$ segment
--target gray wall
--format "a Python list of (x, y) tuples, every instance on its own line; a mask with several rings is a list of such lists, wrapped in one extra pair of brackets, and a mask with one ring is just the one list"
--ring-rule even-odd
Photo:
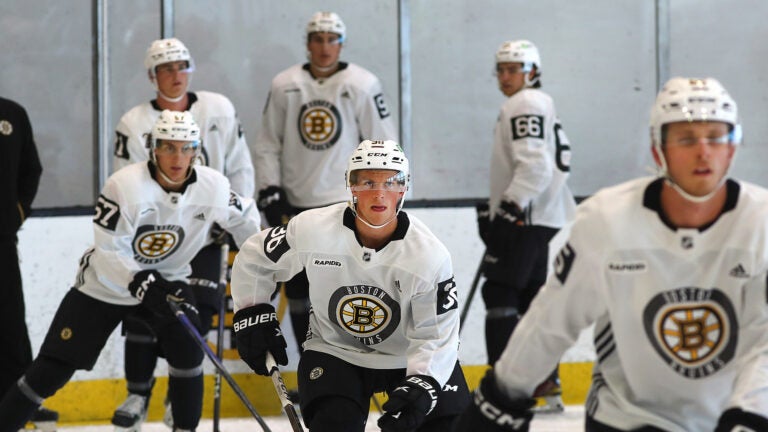
[[(405, 142), (414, 169), (412, 199), (431, 200), (487, 197), (488, 168), (493, 125), (503, 98), (496, 88), (492, 57), (499, 44), (506, 39), (527, 38), (537, 43), (542, 55), (544, 89), (555, 98), (560, 117), (573, 146), (571, 186), (577, 195), (589, 195), (601, 187), (643, 174), (650, 165), (647, 134), (648, 111), (658, 86), (657, 76), (698, 75), (718, 77), (731, 91), (741, 108), (746, 143), (737, 161), (735, 175), (768, 186), (768, 177), (760, 167), (768, 148), (760, 142), (768, 128), (760, 119), (768, 90), (761, 72), (766, 69), (761, 18), (768, 14), (768, 3), (757, 0), (735, 0), (725, 3), (712, 0), (592, 0), (588, 2), (485, 0), (400, 0), (410, 20), (410, 38), (404, 41), (411, 53), (409, 70), (411, 111), (412, 142)], [(1, 47), (0, 94), (22, 103), (30, 113), (45, 171), (35, 208), (90, 206), (97, 193), (99, 144), (111, 157), (113, 129), (123, 111), (154, 96), (142, 65), (145, 48), (161, 34), (160, 0), (111, 1), (101, 0), (6, 0), (0, 4)], [(361, 64), (380, 76), (394, 112), (399, 113), (398, 0), (331, 0), (323, 2), (295, 0), (165, 1), (173, 10), (172, 32), (186, 43), (198, 63), (191, 87), (224, 93), (235, 103), (249, 139), (255, 138), (269, 83), (276, 72), (305, 59), (303, 28), (308, 17), (317, 10), (334, 10), (342, 16), (349, 30), (341, 59)], [(94, 52), (100, 33), (107, 39), (106, 105), (101, 107), (108, 130), (99, 134)], [(104, 5), (103, 34), (94, 18), (97, 5)], [(656, 9), (661, 10), (662, 26), (657, 30)]]

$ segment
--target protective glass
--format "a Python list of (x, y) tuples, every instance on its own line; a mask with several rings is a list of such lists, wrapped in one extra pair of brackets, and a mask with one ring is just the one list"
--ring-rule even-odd
[(406, 183), (404, 174), (400, 172), (393, 176), (381, 182), (375, 182), (370, 179), (361, 178), (354, 184), (350, 185), (350, 190), (353, 192), (381, 191), (392, 192), (404, 192), (406, 189)]
[(308, 35), (308, 42), (316, 44), (325, 44), (334, 45), (343, 43), (343, 38), (339, 35), (334, 33), (320, 32), (315, 32)]
[(532, 69), (532, 63), (496, 63), (495, 75), (499, 75), (503, 73), (511, 74), (524, 73), (530, 72)]
[(172, 143), (163, 141), (157, 145), (156, 150), (157, 154), (170, 156), (175, 154), (178, 152), (185, 156), (190, 156), (196, 154), (200, 147), (200, 141), (194, 141), (188, 142), (179, 148)]
[(172, 74), (175, 73), (192, 73), (193, 69), (189, 61), (180, 61), (176, 62), (166, 63), (156, 66), (156, 73)]

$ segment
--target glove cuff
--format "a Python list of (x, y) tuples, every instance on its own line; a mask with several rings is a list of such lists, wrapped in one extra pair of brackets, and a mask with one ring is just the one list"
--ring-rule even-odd
[(507, 426), (510, 428), (504, 430), (518, 430), (532, 420), (533, 414), (530, 410), (536, 403), (535, 399), (531, 398), (511, 399), (500, 391), (498, 387), (493, 369), (489, 369), (475, 393), (474, 402), (479, 412), (494, 424), (501, 426)]
[(430, 398), (431, 402), (429, 409), (426, 412), (427, 415), (435, 408), (441, 387), (437, 381), (437, 380), (430, 376), (426, 375), (410, 375), (405, 378), (405, 382), (411, 386), (418, 389), (426, 394)]
[(234, 315), (233, 320), (233, 325), (235, 333), (245, 330), (251, 327), (274, 321), (278, 322), (275, 309), (271, 304), (263, 303), (238, 310)]
[(512, 223), (514, 223), (518, 221), (523, 222), (525, 214), (521, 207), (517, 204), (511, 201), (502, 201), (496, 211), (495, 217), (500, 217), (507, 220)]
[(721, 415), (715, 432), (732, 432), (737, 431), (741, 432), (754, 431), (768, 431), (768, 418), (762, 416), (754, 413), (745, 411), (739, 408), (730, 408)]

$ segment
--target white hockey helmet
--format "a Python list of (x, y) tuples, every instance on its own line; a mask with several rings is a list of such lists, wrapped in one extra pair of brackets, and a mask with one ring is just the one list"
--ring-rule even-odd
[(143, 64), (153, 78), (156, 73), (156, 67), (162, 64), (177, 61), (185, 61), (189, 64), (186, 70), (190, 74), (194, 69), (194, 62), (186, 46), (178, 38), (169, 38), (165, 39), (154, 40), (147, 50)]
[[(686, 199), (693, 202), (705, 202), (716, 193), (718, 188), (703, 196), (695, 196), (682, 189), (669, 174), (668, 166), (663, 151), (664, 139), (664, 126), (671, 123), (680, 122), (699, 122), (703, 121), (722, 122), (729, 125), (728, 143), (735, 145), (740, 144), (742, 137), (742, 131), (739, 123), (736, 103), (719, 81), (713, 78), (691, 78), (675, 77), (667, 81), (657, 96), (650, 115), (650, 124), (651, 140), (659, 161), (658, 171), (660, 176)], [(728, 170), (721, 180), (721, 185), (727, 180)]]
[(200, 135), (200, 129), (189, 111), (172, 111), (165, 109), (160, 115), (153, 126), (150, 139), (150, 156), (153, 162), (155, 162), (155, 151), (158, 147), (158, 143), (162, 140), (185, 141), (192, 143), (192, 147), (195, 151), (195, 156), (192, 161), (197, 159), (201, 152)]
[(339, 15), (333, 12), (316, 12), (310, 19), (306, 27), (306, 35), (308, 39), (310, 34), (317, 32), (327, 32), (339, 35), (338, 43), (342, 43), (345, 41), (346, 33), (346, 27)]
[(495, 56), (496, 64), (509, 62), (518, 63), (523, 63), (523, 72), (530, 72), (534, 65), (540, 73), (541, 69), (541, 62), (539, 52), (536, 46), (531, 42), (527, 40), (513, 40), (504, 42), (497, 50)]
[(738, 121), (737, 106), (735, 102), (718, 80), (711, 78), (691, 78), (675, 77), (667, 81), (659, 93), (653, 106), (650, 117), (651, 137), (653, 145), (660, 151), (663, 144), (663, 129), (664, 125), (675, 122), (716, 121), (727, 123), (731, 129), (730, 143), (737, 144), (741, 143), (741, 128)]
[(348, 163), (348, 168), (345, 177), (347, 188), (351, 187), (352, 175), (353, 171), (366, 169), (387, 170), (397, 171), (397, 174), (407, 187), (410, 177), (409, 168), (409, 162), (405, 154), (399, 144), (394, 141), (390, 140), (383, 141), (379, 140), (364, 140), (358, 146), (352, 154)]

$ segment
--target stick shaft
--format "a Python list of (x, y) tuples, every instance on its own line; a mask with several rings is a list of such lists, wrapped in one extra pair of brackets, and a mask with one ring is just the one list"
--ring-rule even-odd
[(278, 367), (271, 353), (268, 350), (267, 354), (266, 365), (272, 379), (272, 381), (284, 411), (294, 432), (303, 432), (304, 430), (298, 415), (293, 404), (288, 397), (287, 389)]
[(261, 426), (264, 432), (272, 432), (261, 416), (258, 413), (240, 387), (226, 369), (222, 362), (216, 356), (208, 345), (200, 335), (195, 327), (186, 315), (174, 301), (169, 300), (168, 303), (177, 318), (182, 324), (197, 344), (209, 358), (251, 414)]

